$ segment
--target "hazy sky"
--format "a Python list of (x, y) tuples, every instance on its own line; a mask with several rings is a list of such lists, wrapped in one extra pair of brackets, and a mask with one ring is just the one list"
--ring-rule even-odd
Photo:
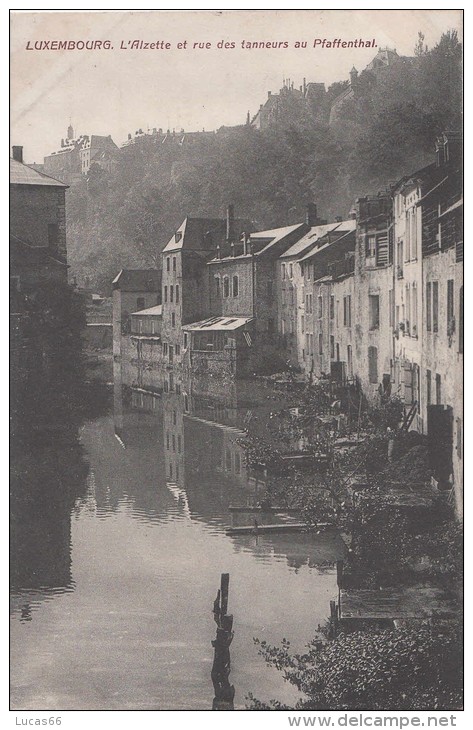
[[(268, 90), (278, 92), (284, 77), (292, 79), (298, 88), (303, 80), (329, 83), (347, 78), (353, 64), (361, 71), (376, 53), (370, 48), (334, 49), (312, 46), (315, 38), (351, 40), (375, 38), (378, 45), (396, 48), (399, 54), (412, 56), (418, 31), (422, 29), (428, 46), (435, 45), (444, 31), (454, 28), (461, 34), (461, 12), (457, 10), (272, 11), (119, 12), (59, 12), (11, 13), (11, 143), (24, 145), (25, 161), (42, 161), (43, 156), (57, 149), (71, 119), (76, 134), (110, 134), (119, 147), (129, 132), (154, 127), (184, 129), (190, 131), (244, 123), (248, 109), (252, 116), (266, 99)], [(31, 51), (26, 49), (28, 42), (55, 40), (111, 40), (114, 50)], [(120, 45), (134, 39), (150, 42), (162, 41), (171, 43), (171, 50), (120, 50)], [(241, 43), (245, 41), (288, 42), (290, 48), (242, 50)], [(216, 49), (218, 41), (235, 42), (235, 49)], [(193, 43), (212, 43), (212, 49), (192, 49)], [(295, 49), (294, 43), (307, 41), (307, 48)], [(187, 40), (187, 49), (177, 49), (176, 44)]]

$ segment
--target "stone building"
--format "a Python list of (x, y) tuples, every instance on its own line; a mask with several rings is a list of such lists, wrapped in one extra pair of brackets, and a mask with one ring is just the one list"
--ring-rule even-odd
[(393, 349), (393, 289), (392, 200), (390, 190), (371, 196), (366, 196), (356, 201), (356, 236), (354, 306), (355, 320), (354, 324), (355, 338), (353, 354), (354, 369), (364, 394), (371, 400), (377, 400), (381, 392), (388, 397), (391, 391), (391, 368)]
[(321, 240), (328, 232), (336, 236), (336, 231), (347, 226), (353, 227), (353, 223), (339, 219), (332, 223), (328, 223), (318, 218), (315, 205), (308, 208), (308, 216), (306, 222), (311, 226), (306, 234), (280, 257), (277, 280), (278, 300), (278, 328), (281, 344), (285, 349), (287, 360), (294, 366), (301, 366), (304, 361), (303, 351), (305, 347), (304, 341), (305, 337), (304, 316), (305, 308), (304, 285), (304, 279), (299, 260), (317, 248)]
[(303, 309), (300, 316), (300, 347), (301, 357), (300, 365), (308, 377), (320, 377), (330, 375), (332, 370), (340, 370), (342, 366), (331, 367), (333, 362), (352, 363), (353, 355), (353, 283), (355, 240), (355, 220), (346, 220), (333, 230), (329, 230), (319, 239), (316, 247), (299, 259), (303, 280)]
[[(299, 239), (308, 229), (306, 222), (280, 228), (257, 232), (245, 235), (242, 241), (237, 244), (230, 245), (230, 251), (218, 251), (217, 256), (208, 262), (211, 306), (212, 314), (217, 317), (230, 318), (242, 318), (247, 335), (237, 339), (236, 345), (244, 350), (239, 359), (246, 370), (253, 371), (268, 367), (271, 361), (276, 364), (281, 355), (278, 338), (278, 258)], [(223, 321), (219, 326), (223, 329), (227, 326)]]
[(25, 295), (31, 295), (41, 286), (47, 284), (67, 284), (65, 193), (67, 186), (63, 183), (31, 168), (23, 163), (23, 147), (13, 147), (13, 156), (10, 160), (10, 277), (12, 302), (17, 308)]
[(68, 184), (76, 182), (88, 173), (92, 164), (96, 164), (110, 173), (115, 163), (118, 147), (113, 141), (110, 135), (81, 135), (75, 138), (73, 127), (69, 125), (66, 138), (62, 139), (60, 148), (44, 158), (43, 168), (45, 173), (54, 176)]
[(436, 479), (442, 487), (454, 487), (456, 509), (460, 516), (463, 511), (463, 263), (463, 206), (461, 160), (462, 142), (460, 133), (446, 132), (436, 141), (437, 160), (429, 188), (423, 190), (419, 205), (422, 215), (422, 241), (421, 245), (424, 312), (422, 320), (422, 362), (420, 412), (422, 422), (431, 442), (431, 455)]
[[(160, 364), (162, 358), (161, 345), (157, 335), (152, 335), (153, 321), (155, 330), (158, 331), (160, 321), (159, 312), (161, 273), (156, 269), (129, 270), (123, 269), (112, 282), (112, 292), (113, 314), (112, 313), (114, 374), (125, 385), (150, 386), (154, 389), (162, 389), (162, 375)], [(141, 330), (145, 319), (150, 332), (142, 333), (146, 336), (144, 345), (139, 332), (141, 319)], [(154, 308), (154, 313), (138, 316), (139, 312)]]
[(190, 366), (189, 339), (187, 334), (182, 327), (203, 320), (215, 313), (212, 290), (207, 262), (216, 256), (217, 252), (235, 245), (240, 239), (244, 230), (251, 231), (251, 226), (248, 221), (242, 221), (234, 218), (233, 207), (229, 206), (226, 219), (221, 219), (186, 217), (163, 251), (162, 303), (163, 307), (162, 336), (164, 365), (166, 372), (164, 388), (172, 392), (176, 388), (180, 389), (184, 369)]

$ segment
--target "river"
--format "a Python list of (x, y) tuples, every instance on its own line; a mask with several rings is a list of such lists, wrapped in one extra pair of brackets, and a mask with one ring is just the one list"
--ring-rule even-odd
[(11, 709), (21, 710), (210, 710), (214, 694), (210, 673), (213, 659), (212, 641), (216, 628), (211, 610), (222, 572), (230, 573), (229, 611), (234, 617), (230, 681), (235, 687), (235, 709), (243, 709), (249, 692), (264, 700), (275, 698), (292, 703), (298, 696), (275, 669), (266, 666), (254, 643), (253, 636), (276, 644), (286, 637), (295, 650), (302, 650), (329, 613), (329, 601), (337, 596), (335, 561), (343, 555), (343, 544), (336, 533), (304, 534), (226, 535), (233, 518), (228, 506), (255, 504), (264, 486), (247, 470), (240, 441), (243, 428), (251, 422), (262, 429), (276, 405), (262, 386), (249, 383), (237, 387), (223, 407), (205, 398), (190, 400), (186, 393), (155, 395), (138, 390), (127, 394), (116, 381), (113, 395), (82, 426), (68, 453), (50, 441), (47, 452), (35, 449), (19, 470), (20, 497), (12, 500)]

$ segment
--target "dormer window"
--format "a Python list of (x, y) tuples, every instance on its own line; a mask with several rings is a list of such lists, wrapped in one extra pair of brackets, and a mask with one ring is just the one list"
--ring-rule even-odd
[(182, 238), (182, 233), (180, 232), (176, 232), (175, 235), (175, 242), (178, 243)]

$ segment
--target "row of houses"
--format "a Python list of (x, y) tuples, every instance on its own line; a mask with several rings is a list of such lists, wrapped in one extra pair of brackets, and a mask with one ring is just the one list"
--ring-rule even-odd
[[(305, 220), (298, 225), (256, 232), (250, 221), (237, 219), (230, 205), (225, 219), (187, 217), (163, 249), (162, 280), (160, 288), (155, 277), (148, 293), (121, 291), (131, 272), (120, 272), (114, 283), (114, 356), (121, 362), (127, 347), (135, 366), (127, 376), (138, 386), (179, 393), (191, 374), (215, 390), (238, 377), (290, 367), (299, 369), (312, 381), (325, 377), (341, 383), (356, 383), (370, 402), (398, 395), (404, 402), (412, 429), (436, 435), (437, 480), (445, 487), (457, 484), (457, 504), (460, 509), (462, 469), (463, 260), (461, 150), (461, 135), (447, 132), (437, 140), (435, 161), (376, 194), (358, 199), (348, 219), (331, 222), (319, 218), (315, 204), (309, 204)], [(146, 272), (138, 274), (143, 289)]]

